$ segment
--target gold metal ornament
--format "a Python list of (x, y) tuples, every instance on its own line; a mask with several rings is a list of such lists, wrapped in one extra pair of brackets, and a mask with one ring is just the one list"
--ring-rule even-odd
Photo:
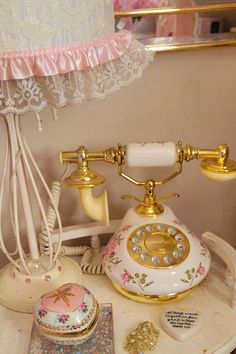
[(84, 146), (80, 146), (77, 151), (66, 151), (60, 153), (60, 162), (63, 164), (77, 164), (77, 169), (73, 172), (71, 176), (64, 180), (64, 183), (69, 186), (80, 190), (92, 188), (104, 182), (104, 177), (89, 169), (89, 161), (103, 161), (112, 164), (117, 164), (118, 168), (118, 174), (125, 179), (137, 186), (145, 187), (145, 195), (143, 201), (131, 195), (125, 195), (122, 199), (131, 199), (137, 201), (136, 213), (141, 216), (153, 218), (165, 211), (161, 203), (167, 199), (179, 196), (175, 193), (171, 193), (159, 198), (155, 194), (155, 188), (163, 185), (174, 178), (182, 172), (182, 166), (184, 161), (188, 162), (194, 159), (202, 159), (201, 170), (205, 176), (218, 181), (230, 180), (236, 177), (236, 163), (228, 159), (229, 149), (226, 144), (222, 144), (214, 149), (203, 149), (189, 145), (183, 146), (181, 142), (177, 142), (176, 147), (177, 157), (176, 168), (170, 175), (158, 181), (151, 178), (145, 181), (140, 181), (126, 174), (123, 170), (123, 166), (126, 162), (126, 146), (118, 144), (117, 148), (113, 147), (99, 152), (92, 152), (87, 150)]
[(56, 290), (54, 294), (50, 296), (47, 297), (50, 298), (54, 298), (54, 303), (55, 303), (61, 300), (67, 304), (68, 306), (70, 305), (70, 301), (69, 297), (76, 296), (71, 292), (72, 285), (61, 290), (60, 288)]
[(139, 354), (140, 352), (144, 353), (149, 351), (153, 351), (155, 348), (158, 340), (159, 334), (159, 330), (154, 327), (153, 323), (149, 322), (150, 321), (146, 321), (141, 323), (138, 327), (134, 328), (128, 336), (124, 348), (125, 351), (129, 353), (135, 354)]

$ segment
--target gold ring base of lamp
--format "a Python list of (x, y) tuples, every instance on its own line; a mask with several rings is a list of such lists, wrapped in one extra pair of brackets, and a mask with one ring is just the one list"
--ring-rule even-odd
[(112, 282), (112, 283), (116, 290), (122, 294), (124, 296), (132, 300), (145, 303), (155, 304), (159, 304), (180, 300), (188, 296), (196, 287), (191, 288), (191, 289), (178, 293), (171, 294), (159, 296), (155, 295), (147, 295), (136, 293), (129, 291), (126, 290), (119, 285), (115, 283)]
[(212, 159), (204, 159), (201, 164), (201, 173), (205, 176), (211, 179), (218, 181), (222, 181), (222, 182), (234, 179), (236, 178), (236, 164), (235, 162), (231, 160), (227, 160), (226, 164), (225, 165), (221, 165), (214, 160)]
[(82, 283), (82, 272), (80, 266), (73, 260), (67, 257), (60, 257), (56, 260), (54, 268), (48, 272), (42, 275), (29, 275), (21, 273), (11, 264), (6, 265), (0, 272), (0, 304), (11, 310), (26, 313), (32, 313), (35, 302), (44, 294), (61, 286), (66, 283)]

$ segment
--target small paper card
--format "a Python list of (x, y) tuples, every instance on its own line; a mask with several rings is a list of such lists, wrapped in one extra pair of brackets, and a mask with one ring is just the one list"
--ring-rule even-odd
[(34, 325), (32, 329), (29, 350), (28, 354), (43, 354), (41, 353), (49, 354), (47, 353), (54, 354), (114, 354), (113, 333), (112, 308), (112, 304), (100, 304), (100, 312), (97, 326), (94, 332), (90, 338), (84, 343), (79, 345), (68, 346), (64, 346), (53, 343), (42, 336)]

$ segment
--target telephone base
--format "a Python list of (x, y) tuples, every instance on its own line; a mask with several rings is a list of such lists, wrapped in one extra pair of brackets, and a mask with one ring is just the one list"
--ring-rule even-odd
[(163, 295), (160, 296), (156, 295), (148, 295), (132, 292), (125, 289), (119, 285), (113, 282), (112, 283), (116, 290), (122, 294), (124, 296), (132, 300), (140, 302), (154, 304), (158, 304), (175, 301), (180, 300), (186, 297), (192, 293), (192, 292), (198, 285), (192, 288), (182, 292), (178, 293)]

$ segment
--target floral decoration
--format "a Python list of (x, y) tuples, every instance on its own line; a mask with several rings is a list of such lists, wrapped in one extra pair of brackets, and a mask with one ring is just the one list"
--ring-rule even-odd
[(120, 231), (121, 232), (125, 232), (129, 230), (132, 226), (133, 225), (128, 224), (124, 226)]
[(83, 302), (80, 306), (80, 308), (81, 312), (86, 313), (88, 311), (88, 307), (86, 303)]
[(191, 287), (195, 279), (201, 276), (204, 276), (206, 272), (206, 269), (204, 265), (200, 262), (198, 268), (192, 267), (194, 268), (188, 269), (185, 271), (186, 277), (185, 279), (181, 279), (182, 282), (190, 284), (189, 285), (189, 287)]
[(201, 235), (197, 234), (193, 233), (195, 232), (190, 231), (189, 232), (193, 238), (197, 239), (197, 240), (201, 241), (202, 237)]
[(41, 307), (38, 312), (38, 314), (40, 318), (44, 317), (47, 313), (47, 310), (45, 308)]
[(184, 228), (186, 228), (184, 229), (194, 237), (196, 237), (196, 235), (190, 231), (188, 227), (181, 221), (179, 219), (175, 219), (174, 221), (173, 219), (173, 223), (177, 225), (182, 226)]
[(173, 223), (179, 225), (183, 225), (183, 224), (179, 219), (175, 219), (174, 221), (173, 219)]
[(123, 282), (123, 284), (131, 283), (137, 285), (143, 292), (145, 288), (153, 284), (155, 282), (151, 281), (147, 282), (147, 275), (143, 273), (136, 273), (133, 275), (130, 273), (125, 269), (124, 268), (124, 272), (121, 275), (121, 279)]
[(201, 246), (202, 248), (200, 254), (206, 257), (210, 258), (210, 254), (208, 250), (202, 242), (201, 241)]
[(31, 284), (31, 279), (29, 278), (25, 278), (25, 283), (27, 284)]
[(60, 323), (64, 323), (63, 324), (69, 320), (69, 315), (65, 314), (61, 314), (58, 319)]
[(129, 229), (132, 225), (125, 225), (125, 226), (114, 234), (112, 238), (108, 243), (104, 250), (104, 263), (111, 272), (112, 268), (121, 262), (121, 259), (116, 255), (116, 251), (117, 245), (120, 245), (122, 240), (125, 238), (123, 237), (122, 237), (124, 232), (128, 231)]
[(38, 83), (31, 80), (25, 80), (24, 78), (24, 80), (17, 82), (17, 89), (16, 87), (14, 98), (18, 100), (19, 104), (22, 104), (24, 100), (25, 101), (28, 103), (30, 103), (34, 101), (38, 102), (42, 99), (42, 95), (43, 95), (40, 87)]

